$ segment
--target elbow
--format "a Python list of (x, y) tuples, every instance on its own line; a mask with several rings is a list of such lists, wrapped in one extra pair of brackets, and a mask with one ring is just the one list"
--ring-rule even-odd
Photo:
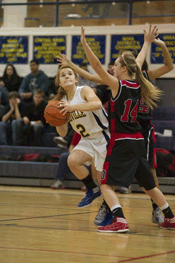
[(173, 70), (174, 69), (174, 65), (172, 64), (173, 65), (169, 65), (167, 68), (167, 72), (165, 73), (167, 73)]
[(172, 64), (170, 68), (170, 71), (174, 69), (174, 65)]
[(101, 109), (102, 107), (102, 103), (103, 102), (99, 101), (98, 104), (97, 108), (98, 107), (97, 109)]

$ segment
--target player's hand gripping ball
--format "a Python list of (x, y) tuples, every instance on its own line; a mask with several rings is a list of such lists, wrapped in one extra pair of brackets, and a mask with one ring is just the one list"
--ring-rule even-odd
[(58, 107), (60, 102), (60, 101), (53, 100), (55, 101), (51, 101), (46, 107), (44, 112), (44, 116), (46, 120), (46, 122), (53, 126), (61, 126), (65, 124), (69, 119), (69, 117), (70, 113), (68, 112), (64, 115), (63, 116), (63, 112), (60, 112), (62, 108)]

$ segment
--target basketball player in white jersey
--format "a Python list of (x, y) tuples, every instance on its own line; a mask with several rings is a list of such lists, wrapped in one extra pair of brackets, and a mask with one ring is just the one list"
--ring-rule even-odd
[[(90, 205), (95, 198), (102, 196), (99, 187), (95, 183), (84, 164), (88, 165), (93, 164), (97, 173), (97, 180), (100, 184), (104, 161), (106, 156), (109, 134), (107, 114), (103, 108), (100, 100), (89, 86), (82, 86), (80, 87), (76, 85), (78, 80), (77, 75), (71, 67), (66, 66), (62, 66), (58, 71), (55, 82), (59, 87), (55, 100), (59, 100), (58, 105), (63, 115), (70, 111), (69, 121), (75, 131), (81, 135), (81, 139), (77, 146), (73, 150), (69, 156), (68, 161), (68, 165), (70, 169), (75, 175), (76, 177), (84, 183), (87, 189), (86, 195), (78, 205), (78, 207), (84, 207)], [(68, 127), (68, 123), (56, 128), (60, 136), (64, 137), (67, 133)]]

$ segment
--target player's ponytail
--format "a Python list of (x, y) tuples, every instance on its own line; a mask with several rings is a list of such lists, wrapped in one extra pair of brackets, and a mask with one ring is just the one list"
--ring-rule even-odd
[(136, 81), (140, 84), (141, 90), (141, 95), (145, 103), (152, 109), (153, 109), (153, 106), (157, 107), (157, 105), (156, 101), (160, 101), (161, 97), (163, 93), (161, 90), (156, 87), (149, 81), (144, 77), (139, 67), (137, 67), (136, 76)]
[(127, 67), (128, 73), (132, 78), (135, 73), (136, 77), (136, 83), (137, 81), (140, 85), (141, 89), (141, 96), (146, 104), (147, 104), (152, 110), (154, 106), (157, 107), (157, 105), (156, 101), (158, 101), (160, 100), (163, 93), (149, 81), (144, 77), (139, 67), (137, 66), (135, 58), (132, 53), (127, 53), (129, 54), (121, 55), (120, 58), (120, 62), (123, 68), (123, 66), (125, 66)]
[(67, 96), (66, 90), (60, 86), (57, 91), (57, 93), (54, 98), (53, 100), (58, 100), (59, 101), (65, 96)]

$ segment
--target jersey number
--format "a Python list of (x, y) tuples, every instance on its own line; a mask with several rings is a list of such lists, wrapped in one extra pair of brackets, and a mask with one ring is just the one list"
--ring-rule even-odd
[(88, 133), (86, 133), (86, 131), (85, 127), (81, 124), (77, 124), (76, 126), (79, 131), (80, 129), (80, 133), (82, 137), (87, 137), (91, 135)]
[(135, 106), (134, 107), (130, 113), (130, 109), (132, 102), (131, 98), (130, 100), (129, 98), (125, 103), (124, 102), (125, 106), (124, 112), (121, 118), (122, 121), (127, 122), (128, 122), (129, 116), (129, 114), (131, 118), (132, 116), (131, 122), (135, 122), (137, 115), (137, 110), (139, 102), (139, 100), (137, 100), (137, 102)]

